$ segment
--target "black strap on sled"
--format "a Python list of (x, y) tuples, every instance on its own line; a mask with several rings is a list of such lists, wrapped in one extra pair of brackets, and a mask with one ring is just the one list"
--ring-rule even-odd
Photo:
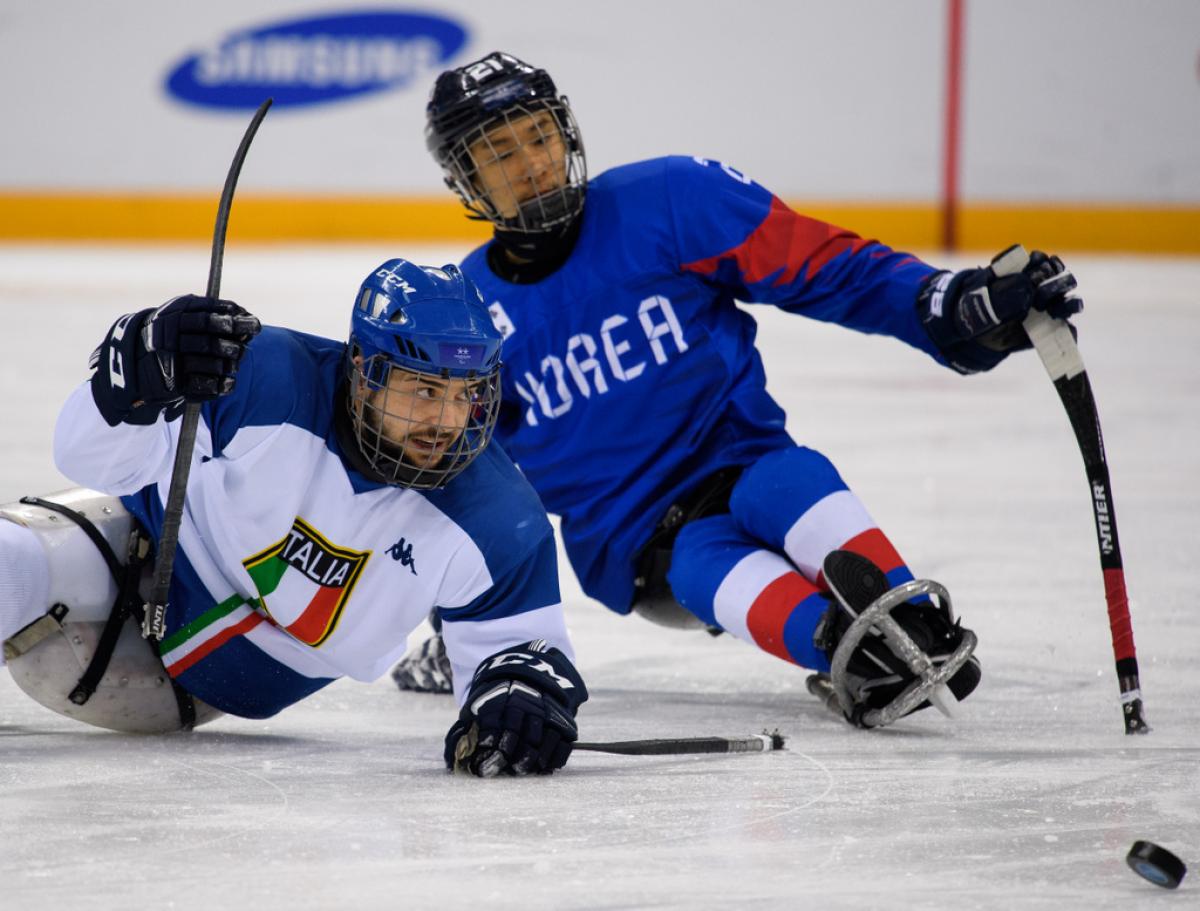
[[(69, 695), (70, 702), (81, 706), (91, 698), (107, 670), (126, 619), (132, 617), (140, 625), (143, 604), (138, 589), (143, 567), (149, 562), (152, 551), (147, 537), (135, 523), (126, 563), (122, 565), (106, 538), (86, 516), (64, 505), (36, 497), (22, 497), (20, 503), (46, 509), (63, 516), (78, 526), (96, 546), (109, 569), (117, 586), (117, 595), (90, 663)], [(196, 716), (194, 699), (163, 669), (171, 684), (183, 730), (194, 728)], [(157, 660), (162, 661), (155, 643), (146, 640)]]

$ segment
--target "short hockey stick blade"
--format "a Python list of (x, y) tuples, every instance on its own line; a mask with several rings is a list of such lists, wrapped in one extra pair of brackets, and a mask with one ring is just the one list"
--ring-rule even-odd
[(614, 742), (577, 742), (574, 746), (575, 750), (627, 755), (675, 755), (709, 753), (737, 753), (766, 752), (784, 749), (785, 738), (777, 731), (744, 737), (729, 738), (719, 737), (706, 737), (671, 739), (654, 739)]

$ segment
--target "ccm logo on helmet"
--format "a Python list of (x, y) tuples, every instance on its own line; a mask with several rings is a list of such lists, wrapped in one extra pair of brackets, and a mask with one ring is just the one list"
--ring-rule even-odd
[[(415, 289), (401, 276), (394, 271), (385, 269), (380, 269), (374, 274), (381, 279), (385, 290), (390, 291), (397, 288), (406, 296), (415, 293)], [(448, 279), (444, 272), (441, 277)]]
[(167, 93), (179, 101), (198, 106), (230, 110), (253, 110), (270, 95), (276, 107), (309, 105), (332, 102), (404, 86), (423, 79), (456, 54), (466, 44), (467, 32), (457, 21), (441, 15), (374, 10), (288, 20), (228, 34), (174, 66), (166, 80)]

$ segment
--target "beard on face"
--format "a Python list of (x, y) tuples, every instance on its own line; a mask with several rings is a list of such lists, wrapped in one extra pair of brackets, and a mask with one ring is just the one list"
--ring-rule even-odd
[[(379, 451), (391, 459), (425, 470), (436, 468), (451, 455), (455, 442), (461, 437), (461, 433), (428, 425), (417, 425), (418, 429), (408, 431), (398, 442), (383, 432), (383, 411), (364, 402), (362, 406), (364, 414), (364, 423), (371, 431)], [(414, 448), (415, 443), (416, 453), (405, 450)], [(399, 419), (411, 424), (416, 424), (406, 419)]]

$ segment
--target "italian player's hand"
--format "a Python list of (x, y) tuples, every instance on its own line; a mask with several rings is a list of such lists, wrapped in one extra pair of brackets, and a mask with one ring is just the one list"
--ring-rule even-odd
[(172, 418), (186, 402), (205, 402), (234, 391), (238, 367), (249, 341), (262, 329), (259, 320), (231, 301), (184, 294), (159, 307), (124, 316), (116, 322), (93, 356), (92, 391), (98, 408), (109, 424), (127, 423), (152, 424), (165, 409)]
[(448, 769), (481, 777), (504, 775), (550, 774), (565, 764), (579, 735), (574, 714), (588, 696), (584, 683), (567, 656), (538, 640), (497, 653), (481, 663), (474, 676), (461, 714), (446, 736), (444, 758)]

